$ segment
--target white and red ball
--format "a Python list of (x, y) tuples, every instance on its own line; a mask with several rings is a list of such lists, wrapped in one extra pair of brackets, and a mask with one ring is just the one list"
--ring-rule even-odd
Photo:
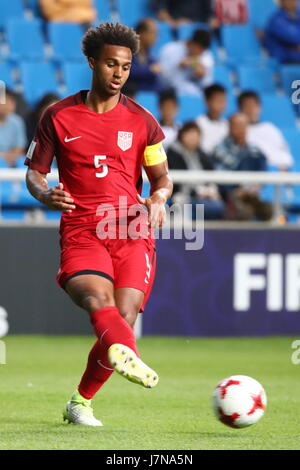
[(240, 375), (236, 375), (223, 379), (217, 386), (214, 391), (212, 399), (213, 404), (213, 408), (217, 418), (224, 424), (233, 428), (243, 428), (254, 424), (261, 419), (266, 408), (267, 400), (265, 391), (261, 384), (251, 377)]

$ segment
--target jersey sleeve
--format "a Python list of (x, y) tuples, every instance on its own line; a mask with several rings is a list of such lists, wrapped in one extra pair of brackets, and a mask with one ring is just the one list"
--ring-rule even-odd
[(50, 109), (47, 109), (42, 116), (37, 127), (35, 136), (28, 150), (24, 164), (30, 168), (45, 174), (51, 172), (51, 165), (54, 155), (55, 157), (56, 141), (56, 134)]
[(163, 162), (167, 160), (167, 156), (161, 141), (158, 143), (153, 145), (149, 145), (145, 148), (143, 162), (143, 166), (152, 166)]
[(147, 146), (152, 146), (162, 141), (165, 137), (165, 136), (159, 124), (152, 114), (148, 113), (147, 120)]

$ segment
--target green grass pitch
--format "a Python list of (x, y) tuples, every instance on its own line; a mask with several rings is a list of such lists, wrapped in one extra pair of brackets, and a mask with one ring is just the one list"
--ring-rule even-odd
[[(0, 449), (44, 449), (167, 450), (246, 449), (300, 449), (299, 404), (300, 398), (300, 365), (293, 365), (291, 359), (293, 338), (188, 339), (184, 338), (144, 338), (138, 341), (141, 357), (160, 374), (160, 384), (154, 389), (145, 389), (129, 382), (117, 374), (113, 375), (93, 401), (95, 414), (104, 424), (104, 428), (92, 428), (63, 424), (62, 419), (62, 408), (75, 388), (85, 366), (86, 356), (94, 340), (89, 337), (13, 336), (4, 339), (7, 351), (7, 364), (0, 366), (0, 406), (1, 412)], [(248, 429), (234, 430), (226, 427), (215, 419), (211, 407), (211, 394), (218, 381), (227, 376), (237, 374), (249, 375), (260, 381), (266, 389), (268, 400), (267, 412), (260, 422)]]

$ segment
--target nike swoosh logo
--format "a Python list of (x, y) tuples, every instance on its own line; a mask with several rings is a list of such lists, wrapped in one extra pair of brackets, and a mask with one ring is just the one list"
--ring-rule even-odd
[(65, 137), (64, 141), (66, 142), (66, 143), (80, 138), (83, 136), (80, 136), (72, 138)]
[(97, 360), (98, 365), (102, 367), (107, 370), (113, 371), (115, 370), (107, 367), (103, 364), (102, 364), (101, 360)]

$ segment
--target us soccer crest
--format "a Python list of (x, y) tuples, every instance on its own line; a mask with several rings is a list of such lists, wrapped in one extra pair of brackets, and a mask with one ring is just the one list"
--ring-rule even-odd
[(117, 143), (118, 147), (125, 151), (132, 147), (132, 145), (133, 133), (131, 132), (118, 131), (118, 138)]

